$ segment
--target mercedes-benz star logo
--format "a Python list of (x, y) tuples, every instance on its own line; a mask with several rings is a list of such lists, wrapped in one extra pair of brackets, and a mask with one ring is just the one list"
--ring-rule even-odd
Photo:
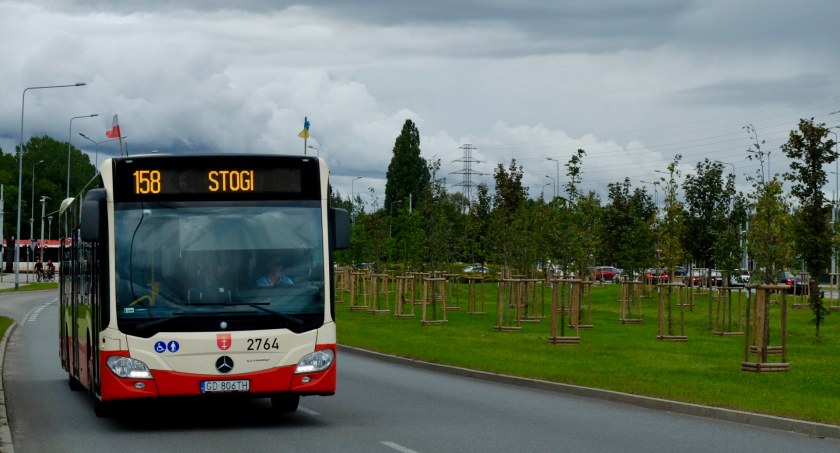
[(221, 374), (226, 374), (233, 370), (234, 364), (233, 360), (227, 356), (222, 356), (217, 359), (215, 364), (216, 368)]

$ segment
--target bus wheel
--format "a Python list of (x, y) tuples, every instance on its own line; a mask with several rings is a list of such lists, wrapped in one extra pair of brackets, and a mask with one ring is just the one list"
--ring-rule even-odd
[(277, 413), (291, 413), (296, 411), (299, 405), (300, 395), (277, 395), (271, 397), (271, 402), (273, 411)]
[(73, 391), (78, 391), (83, 390), (83, 386), (80, 381), (70, 374), (68, 373), (69, 378), (68, 385), (69, 383), (69, 388)]

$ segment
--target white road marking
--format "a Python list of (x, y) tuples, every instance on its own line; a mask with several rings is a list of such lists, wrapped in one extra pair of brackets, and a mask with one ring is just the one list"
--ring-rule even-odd
[(396, 443), (388, 441), (381, 441), (380, 443), (384, 445), (402, 453), (417, 453), (416, 451), (400, 445)]
[(57, 301), (57, 298), (40, 306), (35, 308), (27, 314), (24, 318), (26, 323), (32, 322), (36, 321), (39, 314), (46, 308)]

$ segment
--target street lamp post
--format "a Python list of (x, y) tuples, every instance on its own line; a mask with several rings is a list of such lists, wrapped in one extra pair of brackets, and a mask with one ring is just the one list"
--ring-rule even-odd
[(71, 152), (72, 123), (74, 119), (82, 118), (86, 118), (97, 117), (99, 114), (91, 114), (89, 115), (79, 116), (75, 116), (71, 118), (69, 123), (68, 140), (67, 166), (66, 198), (69, 198), (70, 172)]
[(555, 199), (558, 196), (559, 192), (558, 183), (560, 180), (560, 172), (559, 168), (561, 163), (557, 160), (553, 158), (549, 157), (545, 158), (550, 161), (554, 161), (556, 165), (556, 173), (557, 175), (554, 184), (554, 195)]
[(544, 198), (544, 187), (553, 185), (551, 184), (553, 183), (546, 183), (542, 185), (541, 190), (541, 198), (545, 199)]
[(95, 160), (94, 165), (97, 172), (98, 172), (98, 147), (100, 144), (117, 140), (128, 138), (127, 136), (124, 136), (110, 139), (97, 142), (89, 137), (82, 133), (79, 133), (79, 135), (93, 143), (94, 143), (95, 147)]
[(30, 232), (30, 239), (33, 239), (35, 236), (34, 231), (34, 203), (35, 181), (35, 167), (40, 164), (46, 162), (43, 160), (41, 160), (32, 165), (32, 186), (31, 203)]
[(558, 197), (557, 196), (557, 180), (553, 177), (549, 175), (545, 175), (545, 177), (551, 179), (553, 183), (554, 189), (554, 198)]
[[(21, 201), (22, 203), (21, 195), (23, 164), (23, 131), (24, 127), (25, 95), (28, 90), (86, 86), (86, 83), (80, 82), (72, 85), (58, 85), (46, 86), (28, 87), (24, 89), (22, 94), (21, 121), (19, 148), (18, 152), (19, 170), (17, 212), (16, 241), (20, 241)], [(19, 290), (20, 262), (20, 256), (19, 247), (15, 247), (15, 290)]]
[(732, 174), (735, 175), (736, 175), (735, 168), (734, 164), (732, 163), (731, 163), (717, 160), (713, 161), (718, 163), (732, 166)]
[[(839, 163), (840, 157), (835, 157), (835, 178), (834, 205), (832, 212), (832, 221), (836, 230), (837, 214), (838, 207), (837, 203), (840, 198), (840, 192), (838, 192), (838, 175), (840, 171)], [(835, 249), (832, 258), (831, 273), (837, 273), (837, 253)], [(836, 132), (829, 130), (828, 132), (835, 135), (835, 153), (838, 154), (838, 135)], [(832, 112), (835, 113), (840, 113), (840, 112)]]
[(318, 147), (311, 145), (307, 145), (307, 148), (314, 149), (317, 151), (317, 157), (320, 157), (320, 149)]
[(51, 198), (46, 196), (41, 196), (42, 211), (41, 216), (41, 222), (40, 229), (41, 233), (40, 238), (41, 245), (40, 250), (40, 261), (43, 262), (43, 251), (45, 246), (44, 241), (44, 229), (45, 205), (46, 199)]
[(354, 181), (362, 178), (361, 176), (357, 177), (356, 177), (351, 180), (351, 208), (353, 223), (355, 223), (356, 214), (355, 209), (355, 203), (354, 186)]
[[(30, 244), (32, 244), (34, 244), (35, 233), (34, 235), (34, 206), (35, 172), (35, 167), (40, 164), (45, 162), (41, 160), (32, 165), (32, 178), (31, 182), (32, 188), (32, 194), (30, 206), (31, 207), (30, 226)], [(27, 262), (29, 262), (29, 252), (33, 247), (30, 245), (30, 247), (27, 251)], [(27, 283), (29, 280), (29, 274), (27, 274)]]
[(654, 204), (658, 212), (658, 193), (657, 186), (660, 184), (659, 181), (654, 181), (652, 182), (640, 180), (641, 183), (654, 185), (653, 186), (654, 190)]

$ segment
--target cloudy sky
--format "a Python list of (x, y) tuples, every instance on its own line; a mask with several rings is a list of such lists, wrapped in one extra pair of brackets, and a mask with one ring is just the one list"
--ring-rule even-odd
[[(565, 164), (576, 149), (585, 149), (582, 188), (605, 194), (607, 184), (630, 177), (634, 185), (651, 187), (678, 153), (685, 174), (704, 158), (725, 162), (746, 189), (745, 175), (755, 175), (760, 165), (745, 158), (753, 139), (744, 127), (752, 124), (769, 155), (770, 172), (783, 172), (787, 162), (778, 148), (801, 118), (813, 118), (830, 126), (840, 125), (840, 88), (840, 2), (833, 0), (632, 0), (422, 0), (228, 1), (0, 0), (0, 147), (8, 154), (20, 140), (21, 100), (24, 88), (85, 82), (86, 87), (30, 91), (26, 94), (24, 136), (48, 134), (93, 154), (94, 145), (78, 136), (79, 132), (101, 141), (116, 112), (131, 153), (257, 152), (303, 154), (303, 140), (297, 137), (306, 115), (311, 121), (310, 153), (320, 154), (330, 164), (335, 188), (346, 196), (352, 190), (367, 200), (384, 200), (384, 178), (395, 140), (407, 118), (418, 123), (423, 158), (439, 160), (452, 192), (462, 190), (465, 168), (464, 145), (472, 145), (469, 168), (472, 183), (491, 182), (494, 166), (518, 160), (532, 195), (553, 195), (555, 181), (566, 183)], [(119, 153), (113, 141), (99, 145), (100, 157)], [(100, 116), (73, 120), (70, 134), (70, 118), (95, 113)]]

